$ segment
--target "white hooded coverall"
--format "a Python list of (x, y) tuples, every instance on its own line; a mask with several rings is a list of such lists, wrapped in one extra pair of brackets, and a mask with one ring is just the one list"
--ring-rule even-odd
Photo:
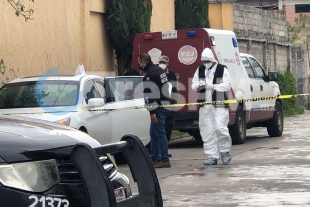
[[(201, 136), (204, 143), (204, 153), (210, 158), (214, 158), (219, 159), (219, 152), (230, 152), (231, 146), (231, 138), (228, 131), (229, 115), (228, 107), (215, 107), (212, 105), (205, 105), (199, 109), (199, 127)], [(207, 47), (202, 53), (201, 60), (211, 60), (217, 63), (212, 67), (210, 72), (208, 76), (208, 68), (205, 69), (206, 78), (205, 82), (214, 86), (214, 89), (206, 89), (206, 96), (205, 98), (206, 102), (211, 102), (213, 90), (221, 92), (225, 92), (230, 90), (231, 86), (231, 81), (229, 73), (225, 67), (223, 75), (222, 83), (217, 84), (213, 84), (213, 80), (215, 71), (218, 63), (215, 59), (212, 51)], [(198, 67), (192, 80), (192, 90), (197, 91), (199, 84), (199, 69)]]

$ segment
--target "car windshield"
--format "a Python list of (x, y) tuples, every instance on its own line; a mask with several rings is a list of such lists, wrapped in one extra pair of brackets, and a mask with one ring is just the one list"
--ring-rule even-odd
[(77, 104), (78, 96), (78, 81), (58, 80), (47, 80), (43, 81), (29, 81), (14, 83), (10, 83), (3, 86), (0, 90), (0, 109), (11, 108), (18, 108), (41, 107), (45, 107), (68, 106), (72, 106)]

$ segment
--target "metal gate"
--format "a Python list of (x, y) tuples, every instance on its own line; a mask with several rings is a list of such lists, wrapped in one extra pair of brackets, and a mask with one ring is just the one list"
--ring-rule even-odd
[[(291, 65), (293, 75), (294, 75), (296, 81), (297, 91), (298, 94), (302, 94), (305, 93), (305, 79), (304, 60), (304, 49), (300, 46), (298, 47), (293, 47), (291, 48), (292, 60), (292, 67)], [(307, 102), (306, 97), (298, 97), (297, 102), (298, 100), (298, 105), (302, 107), (305, 107)]]

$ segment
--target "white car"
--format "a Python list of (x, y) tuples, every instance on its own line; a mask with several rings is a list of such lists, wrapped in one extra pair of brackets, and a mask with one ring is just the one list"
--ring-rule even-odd
[(28, 117), (55, 122), (78, 129), (87, 133), (103, 144), (118, 142), (123, 135), (131, 133), (139, 137), (145, 146), (150, 140), (149, 132), (150, 120), (149, 112), (144, 107), (142, 77), (138, 76), (123, 76), (104, 78), (99, 76), (83, 74), (74, 75), (29, 77), (15, 79), (4, 85), (0, 89), (0, 114), (4, 114)]

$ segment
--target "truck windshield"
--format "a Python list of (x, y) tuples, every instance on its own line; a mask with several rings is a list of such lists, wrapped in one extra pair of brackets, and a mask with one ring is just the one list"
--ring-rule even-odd
[(19, 108), (42, 107), (70, 106), (76, 105), (78, 98), (78, 88), (79, 82), (75, 81), (61, 80), (47, 80), (43, 81), (29, 81), (14, 83), (9, 83), (3, 86), (0, 90), (0, 109), (13, 108)]

